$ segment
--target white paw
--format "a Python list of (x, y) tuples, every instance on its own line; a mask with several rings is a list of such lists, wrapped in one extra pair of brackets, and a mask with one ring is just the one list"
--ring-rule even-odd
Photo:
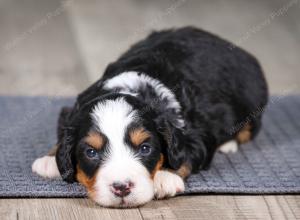
[(167, 197), (172, 197), (176, 195), (176, 193), (183, 192), (185, 188), (183, 179), (179, 176), (176, 174), (167, 171), (159, 170), (161, 171), (157, 171), (154, 177), (154, 191), (156, 198), (161, 199)]
[(32, 165), (32, 171), (43, 177), (50, 178), (60, 177), (60, 174), (57, 166), (56, 161), (54, 156), (45, 156), (35, 160)]
[(232, 153), (236, 153), (238, 150), (238, 146), (237, 142), (238, 141), (233, 140), (229, 141), (225, 143), (219, 147), (219, 151), (225, 154)]

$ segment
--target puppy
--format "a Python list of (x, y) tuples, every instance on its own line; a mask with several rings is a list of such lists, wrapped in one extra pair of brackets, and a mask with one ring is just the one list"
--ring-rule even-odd
[(79, 95), (73, 107), (64, 107), (60, 113), (57, 132), (57, 147), (47, 156), (37, 159), (32, 166), (32, 171), (44, 177), (59, 177), (68, 182), (78, 181), (86, 187), (89, 197), (101, 205), (111, 207), (130, 207), (142, 205), (155, 197), (160, 198), (170, 197), (184, 191), (184, 179), (191, 174), (208, 167), (216, 150), (221, 146), (222, 152), (235, 152), (238, 145), (254, 138), (261, 126), (261, 117), (268, 98), (268, 90), (261, 67), (253, 56), (214, 35), (192, 27), (156, 32), (134, 45), (115, 62), (109, 64), (102, 78)]

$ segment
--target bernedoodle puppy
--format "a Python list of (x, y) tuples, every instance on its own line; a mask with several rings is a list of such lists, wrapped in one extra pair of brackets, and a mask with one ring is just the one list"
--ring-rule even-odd
[(44, 177), (52, 178), (61, 176), (67, 183), (77, 181), (86, 187), (89, 197), (101, 205), (111, 207), (129, 207), (138, 206), (156, 198), (171, 197), (185, 190), (184, 179), (191, 174), (208, 167), (218, 147), (223, 152), (236, 152), (238, 145), (254, 138), (260, 129), (262, 113), (268, 99), (268, 90), (262, 70), (255, 58), (243, 50), (220, 38), (204, 31), (191, 27), (186, 28), (167, 30), (153, 33), (145, 39), (134, 45), (115, 62), (109, 64), (101, 79), (96, 82), (78, 96), (74, 106), (62, 108), (58, 123), (56, 148), (46, 156), (37, 159), (32, 166), (32, 171)]

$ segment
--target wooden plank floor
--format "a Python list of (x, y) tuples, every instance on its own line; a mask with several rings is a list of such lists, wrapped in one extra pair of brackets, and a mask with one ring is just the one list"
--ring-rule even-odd
[(4, 199), (0, 200), (0, 220), (13, 219), (76, 219), (80, 220), (85, 219), (97, 219), (114, 220), (125, 219), (129, 220), (136, 219), (209, 219), (217, 220), (230, 219), (258, 219), (265, 220), (274, 219), (278, 220), (289, 219), (300, 219), (300, 196), (206, 196), (183, 196), (174, 198), (167, 200), (153, 201), (138, 209), (111, 209), (103, 208), (95, 204), (91, 200), (85, 199)]
[[(272, 93), (299, 93), (300, 89), (299, 59), (300, 55), (300, 12), (300, 1), (245, 1), (231, 0), (226, 2), (219, 0), (205, 2), (188, 0), (166, 1), (105, 1), (88, 0), (88, 1), (70, 0), (63, 3), (58, 0), (28, 0), (24, 1), (10, 0), (0, 0), (0, 95), (51, 95), (56, 96), (75, 95), (94, 81), (100, 77), (107, 64), (115, 59), (132, 43), (148, 34), (151, 30), (187, 25), (195, 25), (216, 33), (242, 46), (257, 56), (263, 65)], [(87, 199), (0, 199), (0, 219), (129, 219), (281, 219), (300, 219), (300, 195), (265, 196), (215, 195), (194, 195), (192, 196), (182, 196), (167, 200), (153, 201), (137, 209), (108, 209), (100, 207)]]

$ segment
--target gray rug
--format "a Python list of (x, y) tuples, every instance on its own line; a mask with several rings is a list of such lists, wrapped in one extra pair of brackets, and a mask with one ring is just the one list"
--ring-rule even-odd
[[(252, 142), (241, 147), (238, 153), (229, 155), (216, 154), (211, 169), (192, 176), (188, 180), (186, 186), (186, 193), (237, 193), (241, 194), (300, 193), (300, 96), (289, 96), (287, 97), (272, 97), (264, 118), (264, 125), (258, 137)], [(45, 180), (31, 173), (31, 164), (34, 159), (45, 154), (55, 142), (56, 121), (59, 109), (64, 105), (73, 103), (73, 99), (64, 99), (41, 97), (30, 98), (26, 97), (0, 97), (0, 197), (85, 197), (85, 189), (78, 184), (68, 184), (60, 180)]]

